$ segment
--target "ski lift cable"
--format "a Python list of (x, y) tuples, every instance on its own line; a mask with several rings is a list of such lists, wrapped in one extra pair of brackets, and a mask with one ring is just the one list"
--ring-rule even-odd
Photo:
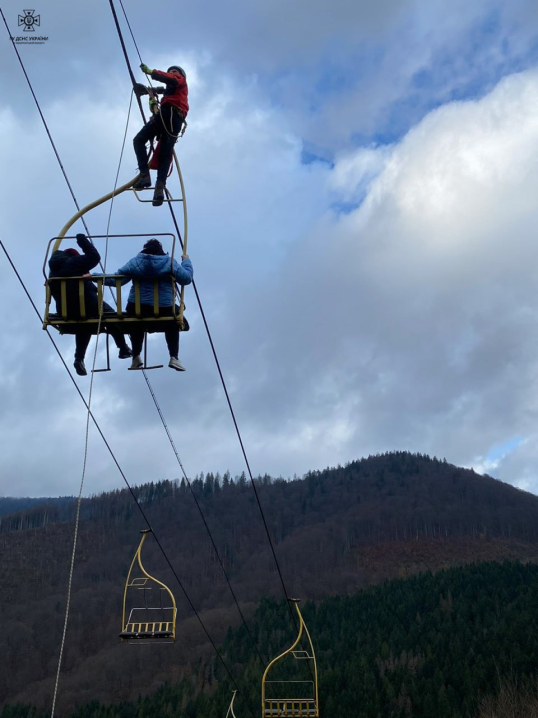
[(145, 370), (143, 370), (144, 377), (167, 436), (170, 444), (200, 515), (209, 537), (218, 561), (225, 578), (243, 624), (252, 643), (263, 665), (264, 661), (257, 644), (251, 632), (236, 595), (211, 531), (200, 504), (198, 500), (182, 463), (178, 452), (162, 411)]

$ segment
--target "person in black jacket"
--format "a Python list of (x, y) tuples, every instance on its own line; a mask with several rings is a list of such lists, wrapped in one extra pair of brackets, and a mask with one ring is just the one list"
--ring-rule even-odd
[[(76, 234), (76, 240), (83, 253), (82, 255), (74, 248), (54, 251), (49, 261), (50, 277), (78, 277), (86, 274), (100, 262), (100, 255), (95, 247), (84, 234)], [(74, 367), (78, 375), (83, 376), (88, 375), (84, 363), (85, 354), (91, 338), (91, 328), (81, 327), (76, 330), (75, 338), (76, 342)], [(112, 336), (119, 350), (119, 359), (131, 358), (132, 353), (123, 335), (114, 324), (107, 325), (105, 319), (107, 312), (114, 312), (113, 308), (103, 301), (103, 330)], [(66, 293), (67, 319), (80, 319), (79, 280), (66, 281)], [(88, 279), (84, 284), (84, 302), (87, 318), (99, 317), (98, 295), (96, 286)], [(55, 300), (57, 313), (61, 313), (61, 282), (50, 282), (51, 293)]]

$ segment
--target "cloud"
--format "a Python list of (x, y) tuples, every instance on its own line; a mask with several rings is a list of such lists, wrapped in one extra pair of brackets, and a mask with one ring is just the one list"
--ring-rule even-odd
[[(302, 424), (322, 422), (315, 452), (337, 455), (350, 458), (374, 451), (407, 448), (445, 456), (456, 463), (471, 464), (476, 455), (516, 434), (528, 436), (535, 417), (532, 401), (536, 360), (534, 287), (536, 251), (534, 237), (538, 127), (534, 113), (538, 87), (535, 71), (508, 77), (484, 100), (450, 104), (431, 113), (382, 159), (379, 173), (360, 208), (345, 216), (325, 217), (302, 241), (273, 295), (271, 326), (263, 331), (270, 337), (260, 374), (268, 378), (251, 399), (264, 408), (258, 410), (260, 425), (281, 406), (287, 436), (292, 426), (303, 436)], [(355, 160), (359, 179), (372, 162), (361, 150), (341, 160), (347, 177)], [(252, 308), (247, 333), (254, 343), (263, 341), (255, 320), (268, 296)], [(339, 425), (344, 416), (347, 428), (338, 446), (328, 428)], [(305, 441), (305, 455), (312, 446)]]
[[(260, 102), (255, 85), (238, 86), (229, 80), (217, 91), (210, 81), (200, 88), (200, 103), (194, 115), (196, 120), (178, 147), (187, 185), (190, 215), (190, 249), (209, 321), (218, 326), (214, 337), (224, 359), (236, 326), (235, 316), (246, 299), (235, 296), (241, 304), (234, 306), (227, 295), (249, 285), (255, 275), (266, 284), (287, 247), (318, 213), (323, 194), (318, 170), (300, 164), (301, 143), (288, 132), (279, 114)], [(17, 492), (75, 492), (70, 475), (77, 474), (85, 414), (12, 273), (4, 260), (1, 268), (6, 280), (0, 291), (4, 309), (3, 334), (15, 337), (1, 356), (5, 415), (6, 441), (4, 464), (7, 476), (25, 464)], [(8, 208), (3, 229), (4, 242), (40, 310), (43, 305), (42, 268), (47, 242), (76, 210), (37, 117), (29, 115), (21, 128), (27, 138), (24, 150), (33, 170), (24, 176), (24, 193), (19, 191), (22, 172), (15, 183), (5, 174), (1, 189)], [(238, 465), (237, 448), (229, 423), (221, 428), (228, 416), (192, 292), (187, 290), (187, 312), (194, 330), (182, 339), (182, 355), (190, 373), (188, 383), (169, 371), (149, 374), (166, 416), (179, 436), (178, 443), (183, 451), (186, 437), (199, 455), (192, 460), (192, 473), (197, 473), (208, 457), (215, 469)], [(124, 131), (128, 96), (114, 99), (105, 86), (98, 102), (91, 102), (81, 93), (74, 103), (55, 100), (43, 110), (80, 206), (112, 189)], [(97, 374), (93, 400), (96, 415), (133, 481), (178, 474), (179, 469), (167, 444), (141, 375), (130, 374), (112, 355), (113, 374)], [(131, 194), (115, 199), (110, 233), (173, 231), (168, 215), (136, 203)], [(92, 433), (91, 443), (96, 475), (87, 487), (89, 491), (117, 485), (119, 478), (99, 439)], [(107, 266), (111, 272), (139, 250), (142, 239), (112, 239), (109, 243)], [(87, 219), (92, 235), (105, 235), (110, 204), (90, 212)], [(152, 362), (162, 361), (166, 353), (163, 337), (151, 337), (149, 349)], [(131, 142), (127, 143), (119, 183), (134, 175)], [(55, 336), (70, 366), (74, 339)], [(39, 455), (40, 472), (35, 474), (35, 459), (22, 459), (25, 442), (30, 441), (32, 457)], [(13, 114), (6, 110), (0, 119), (6, 132), (15, 128)], [(7, 164), (17, 168), (18, 145), (9, 146)], [(128, 135), (133, 135), (139, 122), (133, 114)], [(141, 459), (137, 449), (147, 445), (152, 448)], [(96, 366), (104, 366), (102, 343)], [(223, 457), (217, 450), (225, 442), (227, 450)], [(81, 381), (80, 385), (87, 394), (88, 381)], [(97, 241), (104, 258), (104, 240)], [(68, 425), (71, 438), (66, 442), (65, 431)], [(70, 232), (83, 230), (80, 222)], [(182, 227), (180, 204), (176, 208)], [(196, 79), (195, 64), (189, 70)], [(100, 149), (88, 154), (88, 147)]]
[[(188, 131), (177, 147), (187, 187), (190, 249), (195, 276), (253, 471), (287, 476), (387, 449), (419, 450), (468, 466), (517, 434), (527, 440), (500, 460), (495, 470), (504, 479), (537, 489), (532, 467), (536, 409), (535, 274), (537, 79), (535, 70), (507, 74), (511, 62), (531, 63), (530, 33), (522, 31), (523, 3), (504, 11), (490, 35), (477, 45), (474, 58), (486, 58), (509, 37), (513, 47), (492, 74), (481, 73), (472, 100), (450, 101), (455, 90), (473, 85), (466, 66), (457, 67), (457, 49), (493, 7), (484, 1), (437, 24), (444, 4), (433, 3), (424, 17), (416, 4), (340, 4), (328, 20), (324, 4), (313, 6), (312, 34), (302, 32), (304, 15), (299, 5), (288, 8), (280, 26), (269, 21), (274, 8), (243, 8), (241, 29), (232, 14), (221, 11), (201, 29), (198, 9), (185, 8), (182, 29), (186, 41), (180, 54), (176, 37), (155, 45), (156, 29), (150, 26), (141, 47), (144, 60), (163, 64), (181, 57), (189, 74), (192, 102)], [(0, 359), (0, 384), (3, 469), (0, 493), (75, 493), (81, 472), (85, 413), (7, 262), (0, 254), (3, 350)], [(61, 158), (81, 206), (113, 187), (130, 96), (121, 56), (110, 51), (113, 33), (89, 16), (75, 53), (71, 25), (63, 23), (65, 4), (56, 3), (56, 39), (44, 55), (26, 58)], [(19, 73), (0, 116), (0, 133), (8, 138), (0, 184), (3, 208), (1, 236), (40, 310), (43, 305), (42, 268), (46, 244), (76, 210)], [(164, 370), (148, 374), (188, 474), (211, 470), (242, 472), (244, 464), (191, 288), (186, 299), (191, 332), (180, 340), (185, 376)], [(95, 376), (94, 411), (128, 478), (134, 482), (179, 476), (179, 469), (143, 380), (112, 356), (113, 371)], [(115, 234), (173, 232), (168, 213), (139, 204), (127, 193), (115, 200), (110, 231)], [(113, 462), (92, 429), (87, 484), (89, 493), (121, 484)], [(434, 79), (417, 89), (416, 108), (400, 124), (390, 121), (392, 109), (408, 98), (413, 76), (427, 66)], [(110, 239), (107, 267), (113, 271), (138, 250), (141, 239)], [(129, 125), (120, 183), (136, 173), (131, 139), (141, 123), (134, 108)], [(339, 78), (331, 87), (319, 83), (327, 51), (341, 40), (332, 69)], [(93, 235), (106, 233), (109, 206), (92, 211), (87, 220)], [(166, 360), (164, 338), (153, 337), (149, 346), (152, 363)], [(333, 162), (301, 162), (308, 141)], [(101, 31), (107, 50), (100, 60), (90, 48)], [(56, 337), (69, 364), (73, 349), (72, 337)], [(365, 39), (362, 56), (352, 29), (358, 23)], [(215, 40), (217, 18), (223, 19), (219, 39)], [(449, 58), (446, 75), (441, 74), (444, 54)], [(89, 381), (77, 380), (87, 394)]]

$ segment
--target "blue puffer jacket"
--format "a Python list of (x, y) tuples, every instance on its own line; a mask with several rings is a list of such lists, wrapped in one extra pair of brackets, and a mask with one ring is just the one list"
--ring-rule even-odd
[[(182, 285), (187, 285), (191, 283), (193, 278), (193, 267), (190, 258), (183, 259), (180, 266), (176, 260), (171, 261), (170, 255), (154, 255), (141, 252), (117, 270), (116, 275), (125, 275), (121, 282), (122, 286), (133, 279), (140, 279), (140, 302), (144, 304), (154, 306), (154, 279), (159, 277), (159, 307), (171, 307), (174, 303), (174, 286), (172, 282), (172, 274), (176, 282)], [(135, 303), (135, 295), (134, 286), (132, 286), (127, 301)], [(104, 281), (107, 286), (115, 286), (117, 280), (109, 278)], [(98, 274), (93, 276), (104, 276)]]

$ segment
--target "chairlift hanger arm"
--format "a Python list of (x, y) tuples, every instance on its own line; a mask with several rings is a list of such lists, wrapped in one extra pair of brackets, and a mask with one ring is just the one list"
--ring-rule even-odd
[[(146, 582), (151, 581), (164, 590), (170, 599), (172, 605), (173, 617), (173, 623), (172, 640), (175, 639), (175, 618), (177, 609), (175, 599), (173, 594), (165, 584), (148, 573), (141, 561), (141, 551), (148, 534), (152, 532), (149, 528), (141, 531), (142, 535), (139, 545), (132, 560), (126, 580), (125, 584), (123, 601), (122, 622), (122, 632), (127, 632), (127, 626), (126, 615), (127, 593), (129, 588), (135, 588), (145, 585)], [(138, 579), (131, 579), (132, 574), (136, 564), (140, 570), (143, 576)], [(143, 584), (135, 583), (141, 580)]]
[(87, 205), (76, 213), (63, 227), (57, 237), (52, 250), (53, 252), (59, 249), (62, 240), (74, 223), (90, 210), (131, 188), (138, 178), (138, 174), (136, 177), (130, 180), (130, 181), (91, 203)]
[(236, 696), (237, 690), (234, 690), (233, 693), (230, 704), (227, 711), (226, 718), (236, 718), (233, 707), (234, 701)]
[[(287, 600), (293, 603), (299, 620), (298, 634), (292, 645), (269, 663), (263, 674), (261, 692), (262, 696), (262, 716), (272, 715), (274, 710), (283, 711), (274, 714), (285, 716), (291, 715), (302, 716), (311, 716), (315, 718), (319, 717), (318, 682), (317, 665), (312, 641), (298, 605), (299, 599), (289, 599)], [(274, 664), (291, 654), (295, 660), (305, 659), (313, 661), (314, 670), (312, 684), (313, 693), (312, 698), (296, 698), (290, 699), (284, 698), (266, 699), (266, 684), (274, 681), (267, 681), (267, 676)], [(310, 654), (306, 651), (294, 651), (305, 633), (310, 649)], [(276, 681), (276, 683), (301, 683), (304, 681)], [(270, 705), (268, 709), (266, 705), (267, 701)], [(297, 655), (300, 653), (306, 653), (306, 655)], [(287, 709), (292, 710), (290, 714)]]
[(299, 629), (298, 634), (295, 640), (291, 646), (282, 653), (272, 660), (267, 667), (263, 675), (262, 680), (262, 685), (266, 681), (266, 677), (273, 665), (282, 659), (287, 655), (293, 652), (295, 648), (299, 643), (303, 633), (304, 627), (304, 623), (301, 612), (298, 608), (298, 601), (293, 600), (299, 619)]

